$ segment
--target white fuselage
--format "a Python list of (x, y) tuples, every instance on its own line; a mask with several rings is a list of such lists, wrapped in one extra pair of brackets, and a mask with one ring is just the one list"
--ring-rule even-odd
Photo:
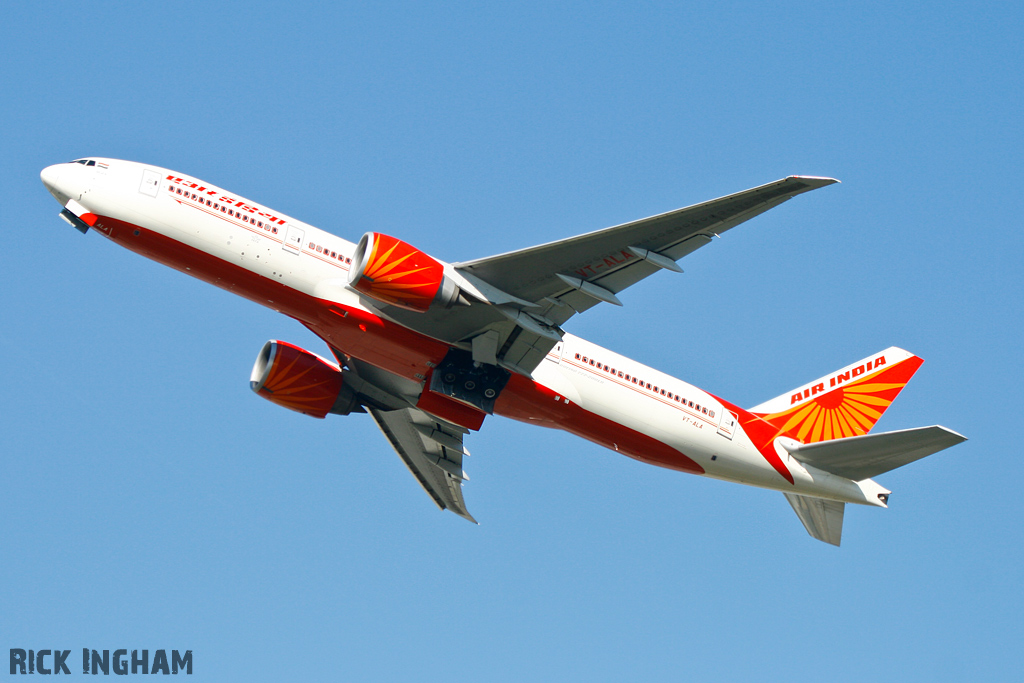
[[(346, 353), (408, 379), (422, 379), (422, 366), (434, 362), (444, 343), (405, 329), (394, 335), (395, 328), (369, 300), (346, 286), (355, 244), (232, 193), (166, 169), (126, 161), (92, 158), (93, 167), (79, 163), (60, 164), (43, 170), (43, 181), (55, 197), (99, 232), (130, 249), (298, 319)], [(641, 460), (715, 478), (788, 492), (848, 502), (884, 506), (878, 495), (887, 491), (870, 480), (855, 482), (802, 465), (777, 443), (769, 444), (778, 460), (774, 466), (762, 446), (755, 445), (739, 422), (739, 409), (696, 387), (567, 333), (533, 372), (528, 384), (511, 384), (496, 404), (495, 413), (542, 425), (564, 429)], [(382, 321), (383, 327), (364, 324), (357, 321)], [(791, 475), (792, 482), (781, 472), (779, 464)]]

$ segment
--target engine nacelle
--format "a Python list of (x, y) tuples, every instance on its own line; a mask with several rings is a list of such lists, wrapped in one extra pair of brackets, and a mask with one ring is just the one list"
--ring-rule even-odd
[(259, 353), (251, 375), (250, 385), (255, 393), (280, 406), (321, 419), (329, 413), (346, 415), (360, 408), (354, 392), (344, 384), (342, 370), (336, 365), (306, 350), (283, 341), (273, 340), (267, 342)]
[(349, 283), (352, 288), (378, 301), (410, 310), (424, 312), (434, 305), (449, 307), (459, 298), (459, 288), (444, 272), (444, 264), (423, 252), (396, 238), (379, 233), (369, 232), (362, 237), (353, 255), (353, 266), (349, 273)]

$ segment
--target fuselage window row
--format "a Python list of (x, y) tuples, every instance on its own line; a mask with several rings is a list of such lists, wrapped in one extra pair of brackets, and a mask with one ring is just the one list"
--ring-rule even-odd
[(335, 251), (333, 251), (322, 245), (318, 245), (310, 241), (309, 246), (310, 251), (314, 250), (318, 253), (323, 253), (324, 255), (350, 265), (351, 262), (351, 258), (347, 257)]
[(575, 353), (575, 358), (598, 369), (637, 385), (692, 409), (711, 418), (715, 418), (715, 410), (697, 404), (678, 395), (653, 385), (651, 383), (630, 375), (579, 353)]
[(185, 199), (189, 199), (212, 208), (215, 211), (219, 211), (229, 216), (276, 234), (278, 233), (278, 228), (255, 218), (255, 217), (241, 211), (236, 211), (225, 204), (224, 205), (186, 190), (169, 185), (168, 189), (171, 194), (182, 195)]

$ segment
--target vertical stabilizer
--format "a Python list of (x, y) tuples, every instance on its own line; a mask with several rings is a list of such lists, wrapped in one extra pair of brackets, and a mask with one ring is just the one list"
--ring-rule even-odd
[(863, 435), (871, 429), (921, 365), (924, 360), (906, 351), (893, 346), (887, 349), (750, 409), (751, 412), (775, 427), (777, 436), (786, 436), (804, 444)]

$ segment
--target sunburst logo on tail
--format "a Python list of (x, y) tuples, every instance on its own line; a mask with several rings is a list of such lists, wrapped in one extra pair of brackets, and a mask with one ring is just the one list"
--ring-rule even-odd
[(862, 435), (870, 430), (924, 361), (903, 351), (908, 356), (891, 363), (887, 362), (885, 353), (852, 366), (801, 389), (789, 396), (791, 407), (773, 412), (759, 412), (755, 408), (753, 413), (777, 429), (774, 437), (784, 436), (808, 443)]

